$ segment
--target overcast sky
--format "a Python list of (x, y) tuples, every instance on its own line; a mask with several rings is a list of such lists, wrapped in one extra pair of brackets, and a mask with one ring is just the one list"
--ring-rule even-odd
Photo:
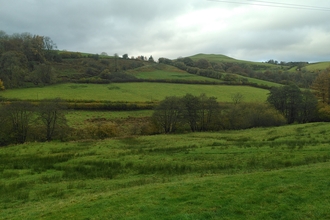
[[(58, 49), (62, 50), (98, 53), (105, 52), (110, 55), (117, 54), (121, 56), (126, 53), (130, 56), (144, 55), (148, 57), (152, 55), (156, 60), (160, 57), (173, 58), (190, 56), (198, 53), (215, 54), (223, 54), (238, 59), (254, 61), (265, 61), (271, 59), (282, 61), (330, 61), (330, 0), (266, 0), (262, 1), (244, 0), (211, 1), (205, 0), (85, 0), (0, 0), (0, 29), (9, 34), (27, 32), (44, 36), (48, 36), (57, 44)], [(303, 6), (314, 6), (307, 9), (302, 9)]]

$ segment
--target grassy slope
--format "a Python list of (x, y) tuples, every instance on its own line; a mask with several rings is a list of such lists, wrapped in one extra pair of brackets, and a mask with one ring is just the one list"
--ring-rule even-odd
[(312, 71), (323, 70), (330, 67), (330, 62), (320, 62), (318, 63), (314, 63), (310, 64), (305, 67), (308, 71)]
[(179, 84), (159, 83), (117, 83), (101, 85), (95, 84), (61, 84), (39, 88), (29, 88), (8, 90), (2, 93), (3, 97), (11, 99), (15, 98), (24, 99), (40, 99), (60, 97), (64, 99), (77, 100), (100, 100), (138, 102), (143, 101), (162, 100), (167, 96), (182, 96), (188, 93), (195, 95), (200, 95), (202, 92), (209, 96), (216, 96), (220, 102), (231, 102), (231, 95), (239, 92), (244, 95), (246, 101), (265, 101), (267, 96), (268, 90), (261, 89), (245, 86), (228, 86), (206, 85)]
[[(223, 80), (214, 79), (197, 75), (191, 74), (172, 66), (163, 64), (153, 64), (155, 65), (150, 65), (142, 67), (133, 70), (127, 71), (131, 74), (137, 77), (137, 78), (146, 79), (160, 79), (185, 80), (189, 81), (193, 80), (200, 81), (220, 82)], [(267, 81), (248, 77), (243, 77), (247, 79), (248, 79), (249, 82), (255, 83), (259, 85), (276, 86), (274, 87), (281, 86), (280, 84)], [(224, 61), (226, 59), (234, 59), (221, 55), (213, 55), (216, 56), (224, 57)], [(238, 77), (242, 77), (240, 76), (238, 75)]]
[(127, 72), (131, 74), (138, 78), (143, 79), (165, 79), (178, 80), (197, 81), (220, 82), (221, 80), (214, 79), (196, 75), (187, 73), (188, 72), (184, 71), (172, 66), (164, 64), (155, 64), (151, 65), (147, 65)]
[(96, 142), (48, 143), (32, 143), (4, 148), (0, 148), (0, 219), (188, 219), (330, 219), (328, 208), (330, 204), (329, 171), (330, 173), (329, 128), (328, 123), (309, 124), (216, 133), (197, 133), (178, 135), (164, 135), (133, 138), (108, 140)]
[(190, 58), (197, 61), (197, 60), (202, 59), (206, 59), (210, 62), (224, 62), (239, 63), (250, 64), (255, 65), (262, 66), (266, 68), (271, 68), (275, 67), (275, 65), (266, 63), (249, 61), (242, 60), (238, 60), (224, 55), (218, 54), (195, 54), (197, 55), (190, 56)]

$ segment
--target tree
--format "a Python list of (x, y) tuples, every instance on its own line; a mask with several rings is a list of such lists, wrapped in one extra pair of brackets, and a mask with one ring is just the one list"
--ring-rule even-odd
[(288, 123), (290, 124), (298, 120), (300, 108), (302, 101), (302, 94), (300, 90), (297, 86), (293, 85), (289, 85), (281, 87), (276, 87), (272, 88), (270, 93), (267, 99), (267, 101), (283, 114), (287, 120)]
[(129, 57), (127, 53), (123, 55), (122, 58), (125, 59), (129, 59)]
[(153, 55), (151, 55), (148, 60), (150, 62), (154, 62), (154, 60), (152, 56)]
[(320, 73), (313, 82), (311, 86), (311, 88), (314, 92), (315, 96), (323, 103), (328, 104), (330, 104), (330, 67)]
[(215, 130), (218, 126), (217, 124), (219, 123), (220, 107), (215, 97), (208, 97), (204, 94), (199, 95), (200, 105), (200, 114), (199, 129), (200, 131)]
[(152, 116), (154, 122), (163, 132), (168, 133), (174, 132), (177, 129), (180, 122), (182, 118), (183, 107), (181, 99), (177, 97), (173, 96), (169, 97), (167, 97), (162, 101), (160, 102), (159, 106), (156, 107), (154, 112)]
[(44, 48), (45, 58), (50, 61), (57, 60), (58, 58), (57, 59), (58, 54), (56, 50), (57, 49), (57, 45), (52, 41), (50, 37), (45, 37), (43, 38), (44, 44)]
[(19, 87), (23, 85), (24, 79), (28, 71), (28, 62), (26, 57), (23, 53), (14, 51), (10, 51), (2, 54), (0, 58), (0, 77), (3, 81), (5, 84), (7, 88), (14, 88)]
[(9, 127), (7, 128), (9, 131), (11, 136), (14, 140), (15, 143), (23, 143), (26, 141), (33, 116), (34, 111), (33, 107), (29, 102), (23, 101), (17, 101), (19, 102), (14, 102), (3, 107), (3, 112), (6, 120), (7, 120)]
[(182, 62), (187, 66), (194, 67), (195, 65), (193, 60), (189, 57), (186, 57), (182, 59)]
[(0, 78), (0, 91), (3, 90), (5, 90), (5, 87), (2, 80)]
[(62, 128), (67, 126), (65, 115), (64, 113), (66, 108), (64, 101), (59, 98), (55, 98), (57, 99), (49, 100), (44, 100), (39, 104), (37, 112), (38, 118), (41, 121), (45, 128), (45, 139), (48, 141), (52, 140), (56, 131), (58, 131)]
[(199, 111), (201, 110), (200, 105), (201, 104), (199, 98), (190, 94), (186, 94), (182, 99), (182, 101), (184, 105), (185, 108), (184, 115), (185, 120), (187, 121), (192, 131), (194, 132), (199, 130), (198, 125), (198, 121), (200, 120), (200, 116)]
[(236, 93), (232, 95), (231, 94), (231, 98), (233, 102), (235, 105), (241, 102), (244, 98), (243, 94), (242, 94), (238, 92), (239, 93)]
[(307, 90), (303, 91), (302, 92), (302, 102), (301, 102), (298, 121), (301, 123), (306, 123), (312, 121), (316, 118), (317, 113), (317, 109), (318, 103), (317, 99), (311, 91)]
[(41, 64), (36, 66), (34, 71), (31, 73), (30, 74), (30, 80), (36, 85), (38, 85), (40, 83), (44, 85), (47, 85), (55, 83), (55, 78), (56, 80), (55, 74), (51, 65), (47, 64)]
[(119, 69), (118, 68), (118, 59), (119, 57), (117, 53), (114, 54), (115, 64), (114, 70), (116, 73)]
[(207, 69), (211, 66), (208, 60), (204, 59), (199, 59), (196, 63), (196, 67), (200, 68), (201, 69)]

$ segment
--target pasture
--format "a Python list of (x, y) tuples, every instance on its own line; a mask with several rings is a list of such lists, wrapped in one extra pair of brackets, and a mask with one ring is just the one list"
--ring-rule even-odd
[(211, 133), (194, 133), (175, 135), (144, 136), (98, 141), (70, 142), (28, 143), (21, 145), (0, 148), (0, 219), (7, 219), (221, 219), (329, 219), (330, 193), (330, 149), (328, 145), (330, 139), (328, 122), (269, 128), (258, 128), (246, 130)]
[(132, 74), (136, 77), (140, 79), (162, 79), (179, 80), (196, 81), (215, 82), (222, 82), (222, 80), (214, 79), (201, 76), (187, 73), (188, 72), (170, 72), (161, 70), (157, 70), (155, 71), (139, 72), (135, 74)]
[(183, 96), (188, 93), (195, 95), (199, 95), (204, 93), (208, 96), (215, 96), (219, 102), (232, 102), (232, 95), (239, 93), (243, 94), (245, 102), (263, 102), (267, 99), (268, 90), (245, 86), (203, 85), (183, 84), (161, 83), (123, 83), (101, 84), (79, 84), (67, 83), (43, 87), (15, 89), (7, 90), (0, 94), (5, 98), (10, 99), (33, 100), (49, 99), (59, 97), (66, 100), (87, 100), (110, 101), (140, 102), (157, 101), (163, 100), (167, 96)]
[(150, 117), (154, 111), (150, 110), (130, 111), (88, 111), (80, 110), (78, 111), (68, 111), (66, 115), (66, 117), (68, 121), (69, 126), (76, 127), (80, 127), (85, 125), (84, 122), (89, 121), (87, 120), (91, 121), (99, 119), (112, 120), (121, 119), (125, 119), (131, 117), (141, 118), (144, 117)]
[(274, 66), (275, 65), (261, 62), (259, 62), (248, 61), (235, 59), (234, 58), (219, 54), (197, 54), (189, 57), (195, 61), (199, 60), (200, 59), (205, 59), (209, 61), (210, 62), (225, 62), (232, 63), (249, 64), (256, 65), (267, 69), (268, 68), (273, 68)]
[(310, 64), (303, 68), (306, 68), (306, 70), (311, 71), (321, 71), (326, 69), (330, 67), (330, 62), (317, 62), (319, 63), (314, 63)]

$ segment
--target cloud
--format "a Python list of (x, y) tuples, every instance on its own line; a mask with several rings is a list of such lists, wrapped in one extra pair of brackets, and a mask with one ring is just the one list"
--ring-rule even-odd
[[(233, 4), (219, 1), (195, 0), (166, 1), (126, 0), (99, 0), (95, 1), (79, 0), (62, 1), (52, 0), (27, 0), (23, 1), (15, 0), (0, 0), (0, 28), (9, 34), (28, 32), (51, 37), (60, 49), (96, 53), (106, 52), (110, 54), (117, 53), (121, 55), (125, 53), (135, 56), (141, 55), (148, 56), (152, 55), (156, 60), (160, 57), (174, 58), (192, 55), (198, 53), (208, 53), (223, 54), (240, 59), (262, 61), (260, 60), (274, 59), (286, 61), (316, 61), (330, 60), (330, 54), (327, 50), (329, 45), (328, 40), (330, 36), (330, 25), (328, 21), (328, 11), (270, 7), (259, 6), (261, 1), (248, 1), (257, 5)], [(276, 2), (284, 4), (310, 5), (309, 1), (303, 0), (299, 1), (295, 0), (289, 2), (282, 0)], [(319, 0), (317, 6), (330, 8), (330, 2), (326, 0)], [(246, 2), (240, 0), (236, 2)]]

